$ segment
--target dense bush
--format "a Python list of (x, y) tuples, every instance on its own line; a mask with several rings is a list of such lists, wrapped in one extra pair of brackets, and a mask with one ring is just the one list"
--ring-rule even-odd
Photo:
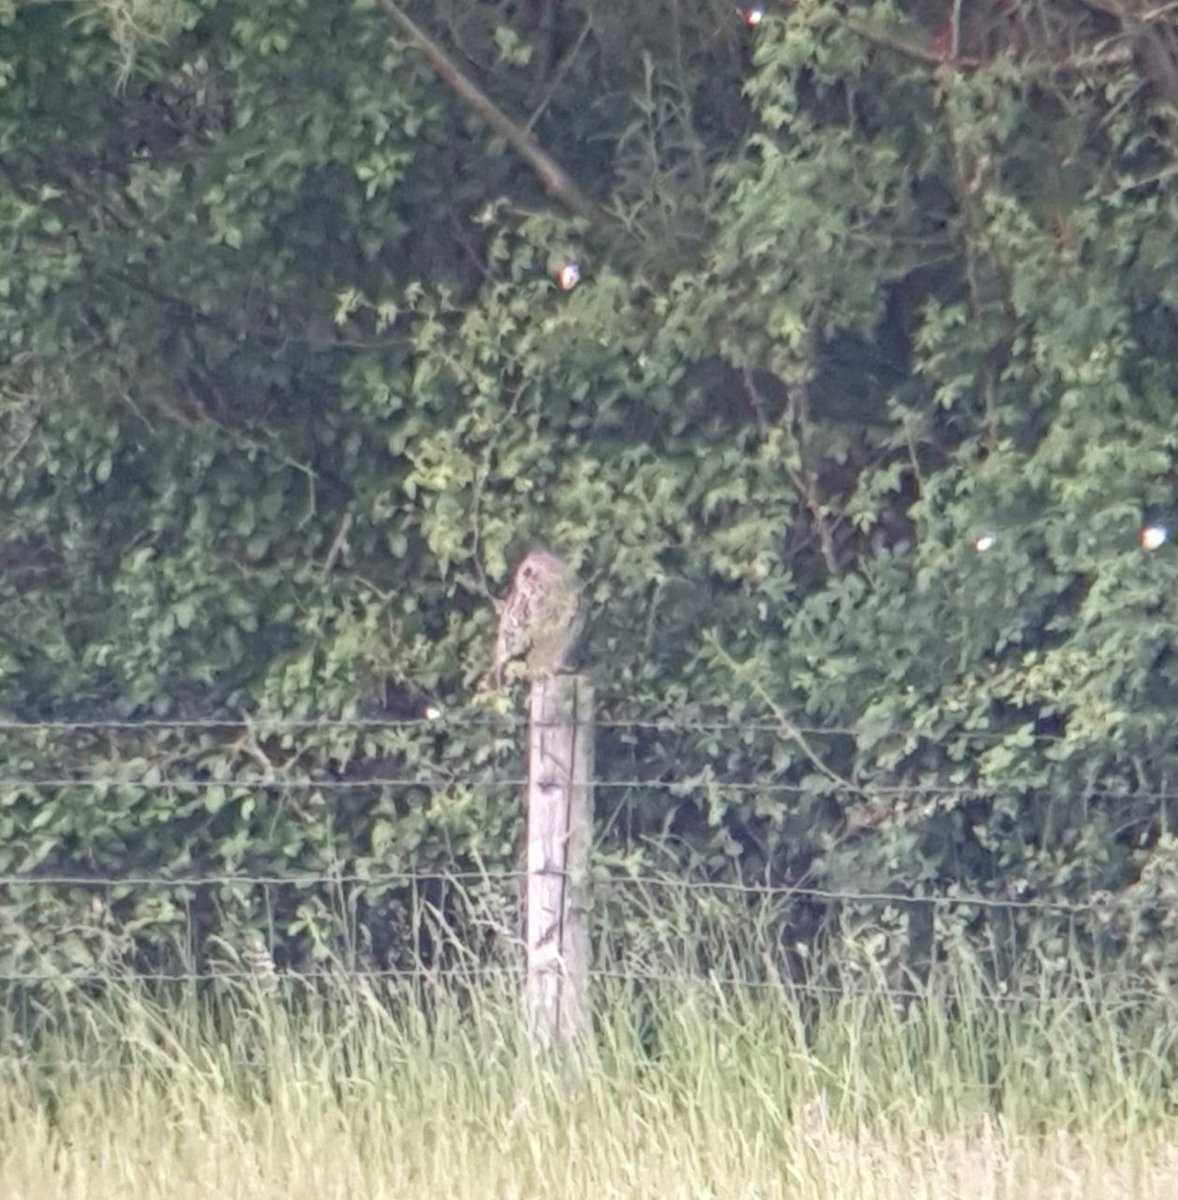
[[(10, 233), (1, 252), (0, 702), (15, 721), (227, 719), (231, 729), (4, 730), (0, 872), (179, 874), (511, 866), (518, 829), (519, 732), (482, 689), (495, 597), (527, 544), (551, 544), (578, 565), (593, 606), (585, 656), (601, 697), (601, 859), (619, 869), (671, 868), (840, 889), (1069, 898), (1124, 890), (1160, 862), (1172, 824), (1175, 558), (1138, 546), (1142, 522), (1166, 519), (1174, 498), (1174, 262), (1178, 240), (1170, 18), (1062, 0), (971, 6), (963, 25), (921, 3), (796, 4), (749, 29), (726, 3), (453, 4), (414, 16), (494, 101), (520, 119), (604, 213), (570, 216), (401, 35), (384, 4), (121, 3), (0, 7), (0, 212)], [(217, 890), (206, 900), (125, 887), (116, 912), (149, 958), (182, 930), (264, 926), (294, 959), (313, 952), (333, 905), (325, 889)], [(6, 885), (5, 924), (32, 932), (15, 957), (41, 951), (45, 930), (85, 916), (89, 893)], [(426, 727), (266, 728), (267, 718), (416, 718), (428, 703), (452, 718)], [(385, 885), (366, 899), (387, 928), (402, 894)], [(552, 271), (575, 259), (584, 280), (562, 293)], [(965, 926), (983, 944), (999, 927), (981, 914)], [(625, 727), (670, 716), (677, 728)]]

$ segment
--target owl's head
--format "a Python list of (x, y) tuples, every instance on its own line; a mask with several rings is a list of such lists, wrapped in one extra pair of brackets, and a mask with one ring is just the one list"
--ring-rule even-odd
[(568, 567), (560, 558), (550, 552), (542, 550), (536, 550), (527, 554), (517, 567), (516, 574), (517, 582), (525, 584), (556, 579), (567, 573)]

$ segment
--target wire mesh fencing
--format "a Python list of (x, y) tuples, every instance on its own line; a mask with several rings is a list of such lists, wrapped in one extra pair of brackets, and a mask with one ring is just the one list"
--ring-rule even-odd
[[(158, 983), (263, 983), (287, 989), (335, 982), (438, 983), (517, 978), (523, 970), (521, 930), (526, 878), (507, 849), (478, 844), (484, 818), (502, 835), (526, 778), (512, 750), (523, 718), (431, 708), (414, 717), (0, 722), (0, 825), (5, 821), (0, 889), (0, 986), (80, 987), (128, 977)], [(862, 779), (840, 763), (837, 747), (864, 734), (852, 728), (803, 726), (772, 716), (733, 720), (697, 716), (635, 719), (602, 716), (595, 728), (625, 748), (641, 738), (702, 738), (715, 754), (612, 757), (594, 783), (601, 820), (591, 888), (592, 974), (603, 983), (674, 984), (783, 990), (801, 996), (875, 994), (904, 1002), (962, 975), (980, 980), (998, 1003), (1018, 1003), (1065, 985), (1111, 983), (1127, 995), (1158, 995), (1170, 987), (1171, 874), (1157, 872), (1149, 886), (1089, 887), (1073, 871), (1056, 895), (1012, 875), (955, 883), (902, 868), (871, 872), (871, 887), (833, 884), (828, 860), (847, 843), (905, 821), (1028, 793), (1034, 784), (916, 776)], [(823, 804), (844, 809), (825, 834), (781, 869), (764, 855), (755, 871), (735, 852), (723, 861), (673, 849), (677, 830), (656, 847), (650, 810), (665, 807), (664, 831), (680, 809), (691, 809), (703, 828), (717, 810), (772, 829), (778, 814), (820, 812)], [(1163, 825), (1178, 793), (1159, 780), (1108, 778), (1088, 782), (1083, 800)], [(989, 747), (1011, 731), (891, 729), (886, 736), (900, 747)], [(426, 811), (443, 833), (457, 811), (467, 823), (452, 849), (440, 835), (418, 867), (397, 832)], [(450, 731), (503, 734), (505, 753), (439, 750)], [(1058, 746), (1059, 736), (1020, 731), (1020, 742), (1033, 748)], [(334, 829), (345, 816), (356, 829)]]

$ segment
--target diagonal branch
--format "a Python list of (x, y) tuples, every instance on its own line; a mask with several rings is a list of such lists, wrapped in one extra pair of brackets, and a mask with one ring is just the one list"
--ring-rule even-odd
[(427, 34), (392, 0), (380, 0), (382, 8), (427, 60), (445, 84), (466, 104), (471, 108), (524, 159), (549, 192), (576, 214), (593, 223), (601, 222), (603, 215), (596, 205), (526, 129), (510, 118), (471, 80), (467, 77), (438, 44)]
[(564, 55), (554, 71), (550, 82), (536, 108), (528, 119), (525, 129), (529, 134), (546, 109), (562, 83), (565, 76), (575, 60), (592, 28), (591, 20), (586, 20), (578, 37), (568, 53)]
[(959, 58), (953, 61), (948, 61), (943, 54), (894, 35), (851, 17), (845, 17), (842, 24), (859, 38), (879, 47), (888, 49), (910, 60), (926, 64), (931, 67), (940, 67), (948, 65), (958, 69), (976, 68), (981, 65), (980, 60), (972, 58)]

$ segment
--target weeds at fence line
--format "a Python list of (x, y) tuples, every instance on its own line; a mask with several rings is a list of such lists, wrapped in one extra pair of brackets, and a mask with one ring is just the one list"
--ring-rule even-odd
[[(1133, 989), (1144, 996), (1169, 987), (1165, 970), (1132, 974), (1099, 954), (1099, 940), (1124, 914), (1131, 901), (1106, 894), (1063, 900), (971, 894), (931, 895), (722, 880), (600, 869), (594, 871), (592, 929), (594, 971), (600, 976), (656, 979), (689, 968), (702, 979), (763, 989), (786, 985), (800, 992), (884, 990), (899, 1000), (915, 999), (965, 965), (989, 979), (994, 1003), (1007, 1004), (1082, 980), (1096, 988), (1111, 981), (1123, 996)], [(153, 982), (250, 979), (257, 970), (243, 959), (257, 953), (284, 977), (309, 982), (325, 975), (388, 979), (519, 971), (521, 871), (342, 871), (193, 874), (0, 874), (0, 891), (28, 906), (40, 897), (64, 902), (74, 924), (60, 930), (78, 939), (79, 962), (62, 963), (52, 924), (61, 914), (50, 908), (40, 959), (28, 932), (0, 947), (0, 984), (84, 984), (137, 976)], [(294, 963), (276, 939), (246, 946), (225, 930), (199, 948), (184, 907), (199, 893), (234, 905), (251, 896), (268, 908), (270, 894), (280, 888), (334, 897), (333, 928), (321, 936), (315, 958)], [(903, 936), (913, 911), (928, 913), (933, 921), (959, 915), (1016, 921), (1017, 945), (981, 948), (948, 938), (919, 980), (906, 970), (883, 971), (875, 942)], [(111, 907), (130, 889), (169, 898), (167, 935), (175, 948), (157, 965), (136, 956), (136, 940), (148, 926), (127, 933), (110, 917)], [(405, 957), (381, 962), (366, 945), (353, 916), (354, 896), (403, 894)], [(839, 918), (815, 940), (798, 940), (798, 905), (819, 907)], [(1036, 946), (1040, 924), (1063, 948), (1049, 958)], [(995, 962), (1008, 950), (1022, 957), (995, 974)], [(427, 959), (416, 948), (425, 938), (435, 949)]]

